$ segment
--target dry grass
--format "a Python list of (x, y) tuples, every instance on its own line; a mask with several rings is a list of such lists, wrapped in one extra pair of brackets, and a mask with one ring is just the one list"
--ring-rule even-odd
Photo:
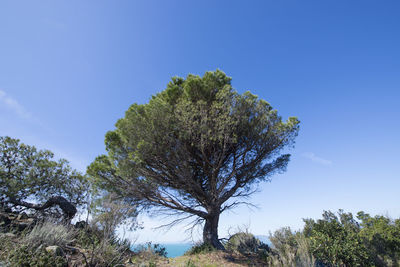
[(25, 236), (23, 240), (24, 244), (30, 247), (38, 247), (41, 245), (45, 246), (49, 246), (56, 245), (64, 248), (68, 245), (73, 242), (76, 232), (72, 227), (69, 227), (62, 224), (57, 224), (47, 221), (42, 223), (35, 226), (30, 233)]

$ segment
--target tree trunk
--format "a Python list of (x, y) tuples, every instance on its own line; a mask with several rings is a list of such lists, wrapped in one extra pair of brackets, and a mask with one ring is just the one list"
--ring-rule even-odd
[(216, 212), (217, 213), (212, 213), (206, 218), (203, 233), (203, 242), (211, 245), (215, 248), (219, 250), (224, 250), (224, 247), (218, 238), (218, 225), (220, 213)]

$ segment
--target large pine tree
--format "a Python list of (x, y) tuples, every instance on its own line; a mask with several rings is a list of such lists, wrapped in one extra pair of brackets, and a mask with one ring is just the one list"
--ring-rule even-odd
[(108, 154), (97, 157), (88, 170), (100, 187), (118, 194), (127, 201), (145, 207), (166, 209), (177, 215), (188, 215), (180, 219), (196, 216), (198, 222), (204, 222), (203, 240), (216, 248), (224, 249), (218, 238), (218, 224), (221, 213), (242, 203), (256, 190), (258, 182), (269, 180), (272, 174), (284, 171), (289, 161), (290, 154), (282, 154), (284, 148), (293, 145), (299, 129), (299, 120), (291, 116), (285, 123), (269, 103), (248, 92), (240, 94), (231, 87), (231, 78), (218, 70), (214, 72), (207, 72), (204, 76), (188, 75), (186, 79), (174, 77), (165, 90), (152, 97), (148, 104), (134, 104), (127, 110), (125, 116), (116, 123), (116, 129), (107, 133), (105, 142)]

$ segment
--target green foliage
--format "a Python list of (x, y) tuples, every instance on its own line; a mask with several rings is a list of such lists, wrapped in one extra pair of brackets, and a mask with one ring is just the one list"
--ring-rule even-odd
[(15, 239), (19, 239), (22, 237), (18, 235), (13, 235), (9, 236), (6, 234), (0, 234), (0, 238), (1, 242), (0, 247), (0, 266), (2, 266), (1, 264), (6, 261), (11, 252), (15, 250), (19, 243), (15, 242)]
[(372, 260), (373, 258), (375, 266), (393, 266), (400, 265), (400, 219), (393, 220), (384, 216), (379, 216), (371, 217), (370, 215), (363, 212), (359, 212), (356, 217), (361, 221), (360, 226), (361, 229), (359, 233), (360, 237), (364, 239), (370, 251)]
[(66, 267), (69, 266), (67, 262), (65, 258), (66, 257), (53, 255), (53, 254), (46, 251), (43, 246), (35, 249), (26, 245), (22, 245), (10, 253), (8, 260), (11, 266), (26, 267), (46, 267), (50, 266), (59, 267)]
[(199, 243), (201, 244), (197, 244), (190, 248), (184, 255), (191, 255), (202, 254), (211, 252), (215, 251), (215, 248), (211, 245), (208, 243)]
[(323, 219), (315, 221), (311, 219), (305, 220), (305, 224), (304, 233), (311, 243), (311, 250), (314, 256), (320, 261), (326, 264), (353, 266), (371, 266), (372, 263), (369, 250), (359, 233), (360, 230), (359, 225), (353, 217), (351, 213), (344, 213), (343, 211), (339, 210), (338, 216), (328, 210), (323, 213)]
[(20, 140), (7, 137), (0, 137), (0, 200), (4, 203), (11, 204), (12, 200), (24, 201), (31, 199), (41, 202), (48, 200), (52, 196), (61, 196), (65, 198), (76, 206), (84, 203), (88, 185), (85, 176), (74, 170), (69, 166), (67, 161), (63, 159), (55, 161), (53, 153), (47, 150), (38, 150), (33, 146), (26, 145), (18, 141)]
[(82, 248), (89, 249), (98, 246), (101, 242), (102, 237), (102, 233), (95, 228), (93, 227), (89, 228), (88, 226), (88, 228), (79, 230), (76, 235), (75, 238), (77, 242)]

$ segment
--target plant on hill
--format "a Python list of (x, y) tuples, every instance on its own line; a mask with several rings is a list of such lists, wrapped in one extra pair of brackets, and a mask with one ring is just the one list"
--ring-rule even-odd
[(272, 175), (284, 171), (289, 161), (290, 154), (283, 154), (284, 149), (293, 145), (299, 129), (299, 121), (293, 116), (284, 122), (269, 103), (248, 92), (240, 94), (231, 87), (231, 78), (219, 70), (212, 72), (206, 72), (203, 77), (188, 75), (186, 79), (174, 77), (165, 90), (152, 97), (148, 104), (134, 104), (127, 110), (125, 116), (116, 123), (116, 129), (107, 133), (105, 142), (108, 155), (99, 156), (88, 168), (88, 172), (100, 188), (115, 193), (128, 203), (179, 216), (175, 223), (182, 219), (194, 218), (194, 225), (204, 222), (203, 241), (219, 249), (225, 249), (218, 238), (218, 224), (221, 213), (240, 204), (249, 203), (244, 200), (255, 192), (260, 181), (269, 181)]

